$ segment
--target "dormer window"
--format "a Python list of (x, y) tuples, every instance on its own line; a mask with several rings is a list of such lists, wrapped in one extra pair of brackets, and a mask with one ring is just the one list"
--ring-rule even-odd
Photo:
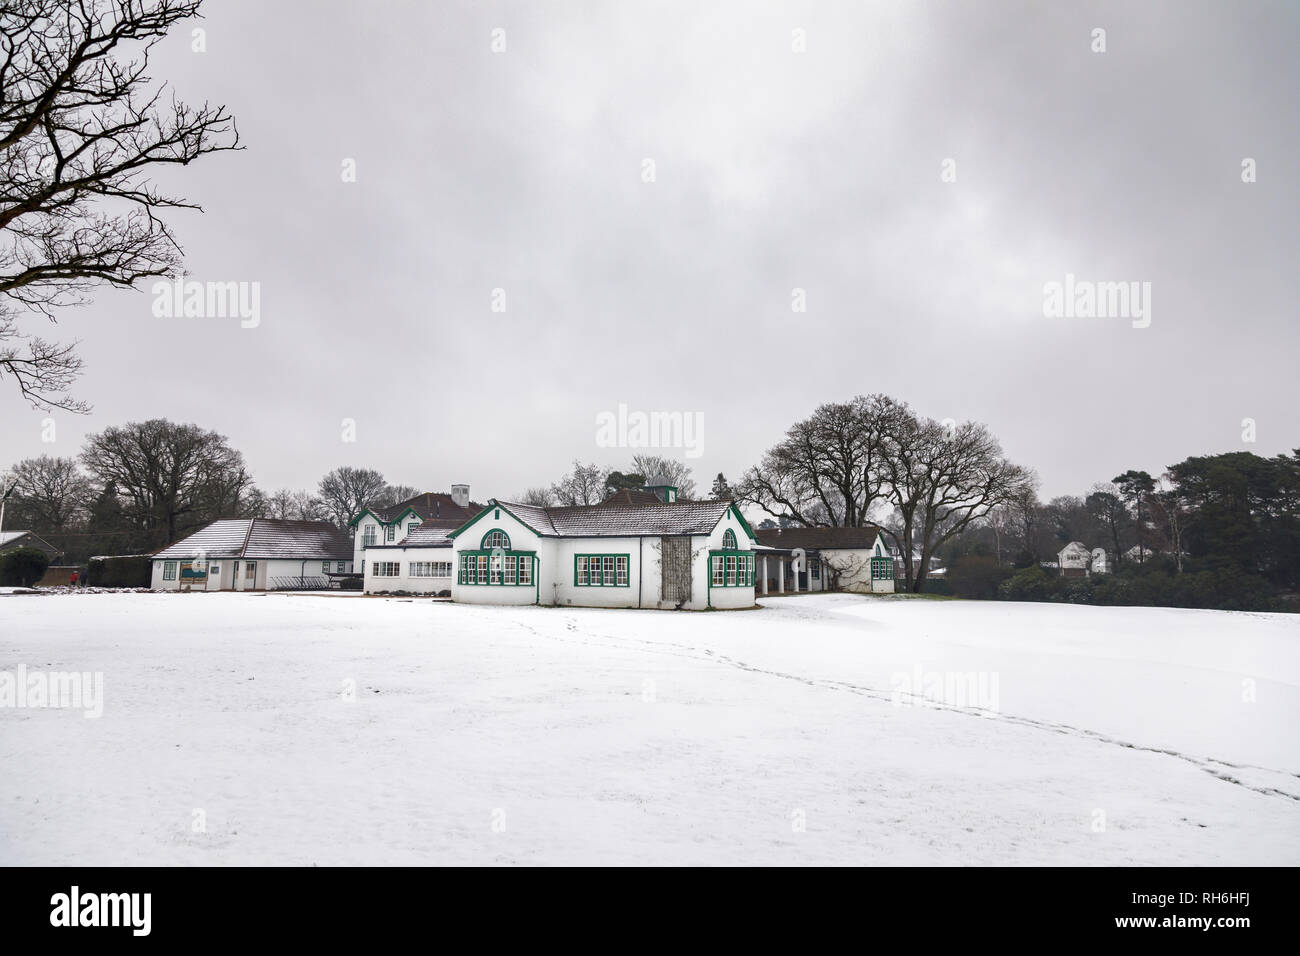
[(722, 543), (723, 550), (737, 550), (737, 539), (733, 530), (729, 529), (724, 532)]
[(385, 542), (394, 542), (396, 527), (393, 525), (387, 525), (385, 528)]

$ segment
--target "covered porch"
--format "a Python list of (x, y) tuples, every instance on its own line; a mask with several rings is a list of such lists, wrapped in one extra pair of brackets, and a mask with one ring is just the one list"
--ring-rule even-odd
[(779, 594), (823, 591), (828, 589), (827, 569), (819, 551), (815, 549), (791, 548), (787, 549), (758, 545), (754, 548), (755, 562), (755, 590), (757, 595)]

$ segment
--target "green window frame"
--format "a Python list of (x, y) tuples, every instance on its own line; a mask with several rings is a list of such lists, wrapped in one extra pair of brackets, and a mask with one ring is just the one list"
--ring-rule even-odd
[(729, 550), (710, 551), (709, 577), (711, 587), (754, 587), (755, 557), (753, 552)]
[(723, 550), (738, 550), (737, 540), (734, 530), (728, 529), (724, 532), (722, 546)]
[(532, 551), (518, 551), (502, 554), (494, 549), (484, 550), (459, 551), (456, 567), (456, 582), (463, 585), (506, 586), (532, 586), (536, 553)]
[(574, 555), (574, 587), (630, 587), (630, 553), (582, 553)]
[(163, 569), (163, 580), (168, 581), (175, 580), (177, 573), (177, 566), (178, 562), (174, 561), (165, 561)]
[(892, 580), (894, 577), (894, 572), (893, 559), (886, 557), (878, 557), (871, 557), (870, 570), (872, 580)]
[(395, 539), (395, 533), (396, 529), (394, 525), (385, 525), (385, 542), (393, 542)]
[(488, 531), (483, 537), (481, 541), (481, 549), (487, 551), (491, 551), (497, 548), (504, 550), (511, 550), (510, 537), (506, 532), (498, 528)]

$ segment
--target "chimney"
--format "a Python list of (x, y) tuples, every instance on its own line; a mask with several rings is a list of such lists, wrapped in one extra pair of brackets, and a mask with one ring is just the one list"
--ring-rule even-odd
[(469, 485), (465, 484), (453, 484), (451, 487), (451, 497), (453, 502), (458, 506), (463, 508), (468, 506), (469, 500)]

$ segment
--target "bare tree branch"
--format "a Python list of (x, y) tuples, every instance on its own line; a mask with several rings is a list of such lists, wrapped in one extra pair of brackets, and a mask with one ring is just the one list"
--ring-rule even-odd
[(89, 407), (67, 393), (82, 368), (73, 345), (51, 345), (19, 329), (17, 315), (31, 311), (54, 321), (59, 308), (86, 303), (92, 290), (102, 286), (130, 287), (145, 279), (179, 274), (183, 250), (157, 210), (200, 207), (184, 198), (163, 194), (147, 179), (150, 172), (166, 165), (187, 165), (205, 154), (242, 148), (233, 117), (221, 106), (190, 107), (176, 100), (147, 74), (150, 52), (177, 22), (198, 16), (202, 0), (6, 0), (0, 7), (0, 268), (0, 374), (13, 376), (23, 397), (35, 407), (83, 412)]

